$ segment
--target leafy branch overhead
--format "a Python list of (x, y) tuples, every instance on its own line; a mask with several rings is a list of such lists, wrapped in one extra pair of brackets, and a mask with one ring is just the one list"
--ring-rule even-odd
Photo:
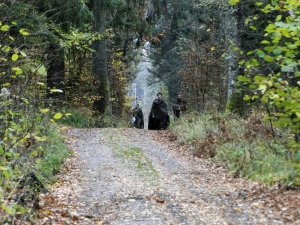
[[(299, 30), (300, 26), (300, 4), (296, 1), (283, 1), (270, 4), (264, 4), (258, 1), (256, 4), (260, 9), (262, 13), (272, 15), (272, 20), (270, 19), (265, 27), (263, 32), (264, 38), (260, 43), (259, 48), (252, 51), (247, 52), (248, 59), (240, 64), (245, 67), (245, 74), (238, 77), (242, 88), (245, 84), (250, 88), (249, 93), (245, 95), (244, 100), (249, 101), (260, 101), (266, 106), (269, 111), (266, 118), (272, 122), (277, 127), (283, 129), (290, 129), (292, 133), (298, 136), (300, 132), (300, 84), (299, 79), (300, 75), (299, 66), (299, 61), (300, 53), (299, 49), (300, 43), (300, 34)], [(291, 147), (296, 150), (300, 146), (292, 142)]]

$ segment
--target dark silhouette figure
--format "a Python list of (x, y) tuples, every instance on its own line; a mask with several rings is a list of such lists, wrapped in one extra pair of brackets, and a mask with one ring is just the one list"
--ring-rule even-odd
[(187, 111), (186, 110), (186, 101), (181, 97), (183, 96), (179, 95), (177, 97), (176, 104), (173, 105), (173, 108), (174, 118), (180, 118), (181, 112)]
[(138, 106), (140, 105), (138, 103), (135, 108), (133, 110), (133, 123), (135, 128), (142, 129), (144, 128), (144, 121), (142, 109)]
[(158, 93), (157, 95), (157, 99), (154, 100), (152, 106), (151, 111), (149, 116), (148, 127), (149, 130), (156, 130), (167, 129), (167, 128), (169, 125), (170, 121), (168, 113), (167, 105), (163, 99), (162, 97), (162, 93)]

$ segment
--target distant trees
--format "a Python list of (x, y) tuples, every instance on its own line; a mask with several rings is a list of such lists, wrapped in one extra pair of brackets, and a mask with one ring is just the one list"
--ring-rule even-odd
[[(160, 20), (162, 25), (157, 28), (159, 32), (164, 32), (164, 37), (154, 52), (154, 59), (157, 65), (157, 70), (154, 72), (155, 76), (164, 81), (168, 87), (170, 97), (173, 102), (179, 92), (188, 100), (190, 110), (204, 111), (209, 109), (224, 111), (226, 107), (227, 101), (226, 97), (228, 89), (229, 72), (226, 66), (226, 62), (221, 55), (226, 52), (226, 48), (231, 45), (229, 36), (225, 29), (225, 17), (230, 24), (231, 17), (226, 15), (231, 13), (226, 9), (227, 1), (181, 1), (173, 0), (168, 5), (168, 14), (162, 15)], [(230, 25), (226, 29), (231, 28)]]
[[(94, 48), (92, 70), (98, 81), (98, 87), (99, 99), (96, 100), (93, 107), (102, 113), (107, 112), (110, 114), (119, 113), (125, 101), (126, 89), (125, 91), (126, 83), (125, 81), (127, 76), (125, 69), (131, 48), (138, 47), (143, 40), (143, 35), (147, 34), (149, 26), (145, 16), (146, 10), (146, 5), (144, 0), (128, 0), (124, 1), (94, 0), (89, 3), (94, 15), (93, 24), (94, 31), (102, 34), (103, 35), (101, 39), (94, 42)], [(133, 45), (133, 40), (137, 38), (136, 46)], [(123, 67), (117, 66), (119, 63), (123, 64)], [(110, 35), (105, 31), (110, 30)], [(121, 71), (115, 71), (118, 67)], [(122, 51), (122, 55), (118, 54)]]

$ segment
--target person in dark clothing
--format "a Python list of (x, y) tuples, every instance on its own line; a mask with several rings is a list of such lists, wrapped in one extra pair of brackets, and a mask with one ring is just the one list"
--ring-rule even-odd
[(142, 110), (139, 106), (139, 104), (137, 104), (135, 108), (133, 110), (133, 123), (135, 128), (142, 129), (144, 128), (144, 119)]
[(178, 95), (177, 97), (176, 104), (173, 105), (173, 108), (174, 118), (179, 118), (181, 114), (181, 112), (186, 111), (186, 101), (180, 96), (182, 95)]
[(162, 93), (158, 93), (157, 95), (157, 99), (154, 100), (152, 106), (151, 111), (149, 116), (148, 127), (149, 130), (156, 130), (167, 129), (168, 125), (169, 127), (170, 120), (169, 118), (167, 105), (163, 99), (162, 97)]

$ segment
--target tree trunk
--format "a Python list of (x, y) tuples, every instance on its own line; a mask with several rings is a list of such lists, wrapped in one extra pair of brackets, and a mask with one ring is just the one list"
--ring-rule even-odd
[[(98, 87), (98, 94), (100, 95), (100, 99), (96, 100), (94, 103), (94, 109), (98, 110), (101, 113), (108, 112), (110, 114), (111, 110), (109, 106), (110, 96), (110, 87), (108, 74), (107, 61), (107, 52), (106, 39), (104, 38), (94, 42), (94, 50), (92, 66), (92, 71), (94, 75), (99, 82)], [(105, 31), (106, 17), (106, 13), (105, 2), (102, 0), (95, 0), (93, 7), (94, 19), (95, 17), (94, 26), (94, 31), (103, 34)]]
[[(65, 72), (64, 51), (64, 49), (58, 44), (51, 43), (48, 49), (49, 53), (48, 59), (49, 61), (47, 75), (47, 86), (50, 90), (53, 89), (57, 89), (64, 90)], [(53, 92), (49, 91), (48, 97), (56, 98), (56, 99), (64, 97), (64, 93), (58, 92)]]
[(224, 27), (225, 33), (225, 41), (227, 46), (228, 52), (227, 52), (229, 56), (227, 57), (226, 62), (228, 70), (227, 81), (227, 104), (230, 103), (232, 96), (235, 91), (235, 86), (237, 75), (239, 71), (239, 67), (238, 63), (239, 59), (239, 54), (237, 50), (234, 50), (235, 47), (240, 49), (240, 39), (238, 29), (238, 21), (235, 12), (231, 11), (229, 11), (225, 13), (223, 22), (222, 26)]
[(123, 57), (126, 57), (127, 55), (127, 51), (129, 39), (129, 29), (126, 25), (125, 38), (123, 48)]
[(163, 0), (162, 4), (163, 14), (166, 15), (168, 14), (168, 10), (167, 1), (165, 0)]

